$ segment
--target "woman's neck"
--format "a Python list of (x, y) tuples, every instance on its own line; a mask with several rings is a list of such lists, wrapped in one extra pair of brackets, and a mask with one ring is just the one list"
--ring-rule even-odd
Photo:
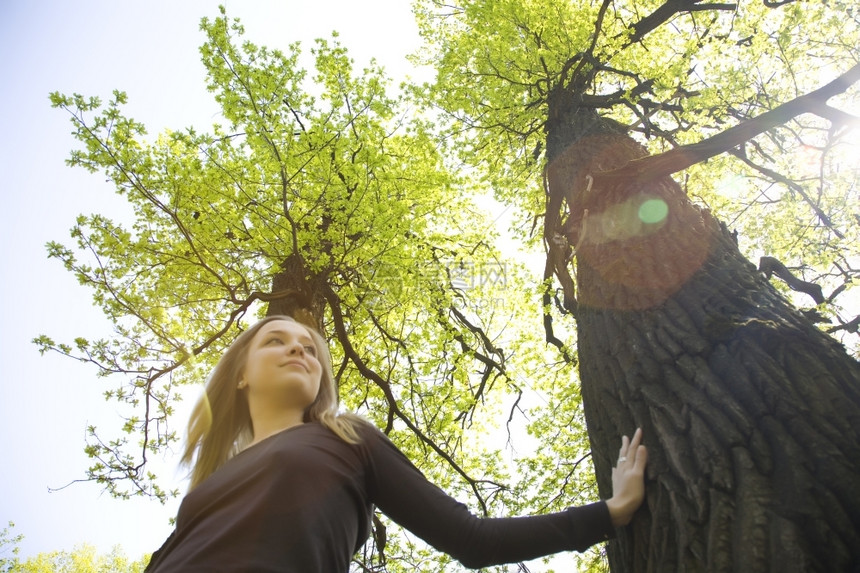
[(281, 411), (276, 414), (264, 415), (252, 415), (253, 438), (248, 445), (251, 446), (275, 434), (287, 429), (303, 424), (303, 412), (285, 412)]

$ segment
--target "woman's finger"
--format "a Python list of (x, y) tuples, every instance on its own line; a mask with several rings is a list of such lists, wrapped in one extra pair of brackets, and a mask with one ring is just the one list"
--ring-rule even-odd
[(641, 428), (637, 428), (633, 436), (633, 440), (629, 440), (627, 436), (622, 436), (622, 445), (619, 451), (618, 465), (628, 461), (633, 464), (638, 453), (642, 438), (643, 433)]
[(647, 449), (644, 445), (640, 445), (635, 451), (634, 468), (635, 472), (640, 472), (644, 474), (644, 470), (647, 463), (648, 454)]
[(623, 461), (627, 454), (629, 443), (628, 437), (625, 434), (622, 438), (622, 443), (621, 447), (619, 451), (619, 456), (618, 458), (619, 462)]
[(633, 438), (628, 447), (628, 449), (625, 455), (630, 456), (635, 454), (638, 447), (641, 443), (642, 437), (642, 428), (637, 428), (634, 434)]

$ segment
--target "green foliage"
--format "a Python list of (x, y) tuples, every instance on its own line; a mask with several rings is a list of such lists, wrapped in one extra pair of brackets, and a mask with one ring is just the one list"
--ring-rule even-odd
[(21, 533), (13, 536), (14, 522), (9, 522), (7, 527), (0, 532), (0, 572), (5, 573), (142, 573), (149, 560), (148, 555), (136, 561), (128, 559), (119, 547), (115, 547), (107, 554), (99, 554), (95, 547), (86, 544), (75, 547), (72, 551), (60, 551), (44, 552), (22, 560), (19, 556), (20, 550), (19, 545), (25, 536)]
[(10, 569), (8, 573), (142, 573), (148, 562), (148, 557), (135, 561), (128, 559), (117, 546), (108, 554), (99, 554), (94, 546), (84, 544), (76, 547), (71, 551), (56, 551), (41, 553), (16, 564)]
[(417, 2), (416, 13), (419, 29), (427, 41), (427, 47), (419, 61), (437, 67), (437, 83), (425, 87), (424, 95), (440, 105), (447, 114), (443, 118), (446, 127), (457, 143), (456, 152), (469, 164), (479, 167), (486, 182), (500, 201), (513, 204), (527, 213), (541, 212), (542, 206), (542, 187), (534, 184), (543, 169), (538, 159), (544, 142), (545, 101), (570, 57), (586, 48), (596, 7), (588, 2), (558, 2), (554, 0), (510, 1), (493, 2), (464, 2), (455, 7), (434, 2)]
[(19, 557), (20, 549), (19, 545), (24, 538), (23, 534), (12, 535), (15, 523), (10, 521), (7, 526), (0, 533), (0, 573), (7, 573), (15, 570), (19, 563)]

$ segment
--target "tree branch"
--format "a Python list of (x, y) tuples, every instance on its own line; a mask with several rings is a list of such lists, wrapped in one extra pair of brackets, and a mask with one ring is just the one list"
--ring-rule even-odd
[(655, 11), (641, 20), (632, 25), (633, 33), (629, 40), (628, 45), (638, 42), (642, 39), (649, 33), (668, 21), (677, 14), (684, 12), (715, 10), (733, 10), (737, 9), (737, 4), (732, 3), (716, 4), (709, 4), (699, 5), (700, 0), (668, 0)]
[(640, 185), (685, 169), (695, 164), (730, 150), (746, 142), (764, 132), (804, 113), (811, 113), (823, 106), (828, 99), (844, 92), (853, 84), (860, 80), (860, 64), (857, 64), (837, 78), (819, 89), (794, 99), (756, 117), (700, 142), (676, 148), (664, 153), (630, 161), (624, 167), (594, 174), (594, 185), (606, 185), (625, 180), (632, 184)]
[(817, 284), (805, 281), (794, 276), (787, 268), (784, 264), (774, 257), (764, 256), (760, 258), (759, 271), (765, 274), (768, 279), (774, 274), (781, 279), (794, 291), (805, 293), (812, 297), (816, 304), (821, 304), (825, 302), (825, 298), (821, 287)]
[(851, 333), (857, 333), (860, 329), (860, 316), (856, 316), (855, 318), (850, 321), (831, 328), (827, 330), (828, 333), (832, 333), (841, 330), (845, 330)]
[(777, 8), (790, 3), (794, 2), (796, 0), (788, 0), (772, 1), (764, 0), (764, 5), (769, 8)]
[(820, 221), (834, 233), (838, 238), (843, 239), (844, 235), (840, 230), (836, 228), (829, 216), (812, 199), (803, 187), (803, 186), (783, 175), (769, 168), (759, 165), (748, 158), (742, 151), (732, 149), (728, 152), (738, 158), (744, 163), (772, 180), (782, 184), (798, 194), (808, 204)]
[(860, 117), (854, 115), (849, 113), (825, 104), (816, 107), (810, 111), (814, 114), (828, 120), (835, 125), (853, 127), (860, 127)]
[(353, 346), (347, 332), (343, 316), (340, 310), (340, 300), (328, 284), (323, 287), (323, 295), (330, 307), (337, 337), (343, 349), (345, 355), (351, 360), (362, 375), (374, 383), (382, 390), (390, 409), (420, 440), (426, 444), (451, 466), (455, 471), (463, 477), (470, 486), (480, 505), (484, 515), (489, 514), (486, 504), (478, 488), (478, 481), (469, 476), (461, 466), (454, 460), (452, 456), (443, 450), (432, 440), (418, 428), (414, 421), (407, 416), (401, 409), (388, 381), (384, 379), (376, 372), (367, 366)]

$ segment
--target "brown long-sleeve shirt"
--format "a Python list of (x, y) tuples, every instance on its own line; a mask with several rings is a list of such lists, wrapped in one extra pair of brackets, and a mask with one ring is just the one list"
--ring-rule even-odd
[(308, 423), (278, 433), (237, 454), (185, 497), (178, 512), (175, 531), (152, 557), (147, 573), (240, 572), (347, 573), (351, 557), (367, 539), (374, 505), (394, 521), (470, 568), (521, 561), (568, 550), (582, 550), (613, 535), (608, 509), (602, 502), (547, 515), (509, 518), (479, 518), (432, 483), (380, 432), (369, 425), (361, 429), (362, 441), (356, 445), (348, 444), (319, 423)]

